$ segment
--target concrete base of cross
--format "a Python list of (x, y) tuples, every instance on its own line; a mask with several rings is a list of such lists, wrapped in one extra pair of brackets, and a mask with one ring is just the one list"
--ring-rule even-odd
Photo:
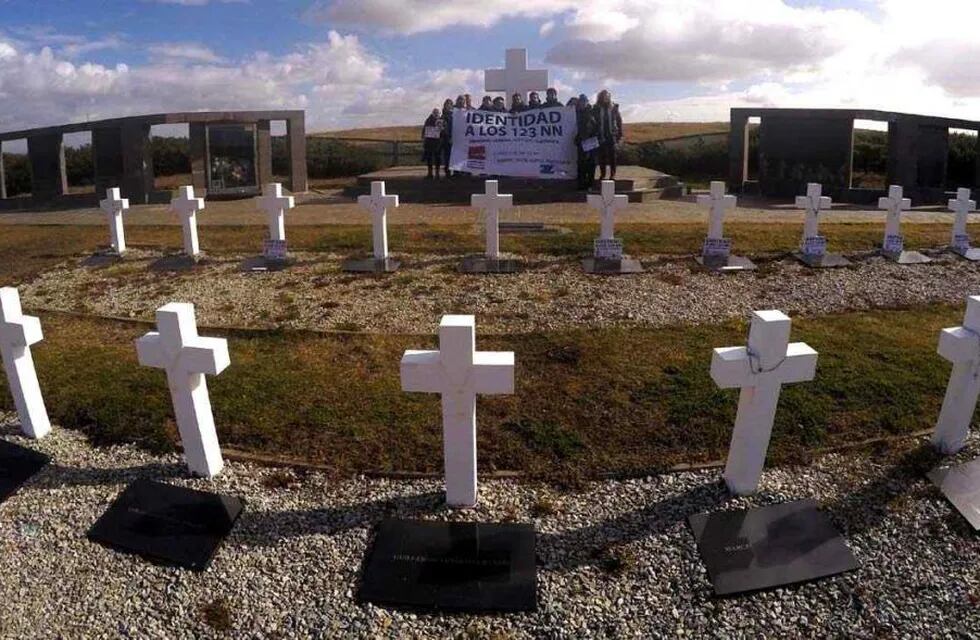
[(460, 272), (470, 274), (509, 273), (517, 273), (523, 270), (525, 264), (522, 260), (516, 259), (498, 258), (494, 259), (483, 256), (469, 256), (464, 259), (460, 266)]
[(882, 250), (880, 255), (892, 261), (903, 265), (920, 264), (932, 262), (931, 258), (917, 251), (889, 252)]
[(725, 272), (750, 271), (757, 269), (757, 266), (749, 259), (745, 257), (733, 255), (723, 256), (706, 256), (702, 255), (696, 257), (696, 261), (704, 268), (712, 271)]
[(400, 261), (390, 258), (378, 259), (373, 258), (361, 259), (353, 259), (345, 261), (342, 265), (342, 270), (346, 272), (357, 273), (388, 273), (396, 271), (401, 265)]
[(949, 250), (964, 259), (974, 262), (980, 261), (980, 248), (974, 247), (963, 249), (955, 247), (949, 247)]
[(601, 275), (616, 275), (636, 273), (642, 273), (644, 270), (639, 260), (624, 256), (618, 259), (589, 257), (583, 260), (583, 268), (586, 273)]
[(841, 254), (831, 253), (827, 253), (819, 255), (807, 254), (800, 252), (794, 252), (793, 257), (805, 265), (811, 268), (837, 268), (850, 266), (852, 263)]

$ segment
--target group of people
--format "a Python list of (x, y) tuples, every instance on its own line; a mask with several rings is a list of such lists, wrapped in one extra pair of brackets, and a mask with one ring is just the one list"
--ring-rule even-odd
[(623, 125), (618, 104), (613, 102), (609, 90), (600, 91), (593, 106), (585, 93), (571, 98), (563, 105), (555, 88), (548, 88), (543, 102), (538, 92), (530, 92), (526, 102), (522, 93), (514, 93), (508, 109), (503, 97), (484, 96), (479, 107), (473, 107), (471, 94), (459, 95), (456, 100), (446, 99), (441, 110), (435, 108), (422, 125), (423, 159), (427, 166), (429, 179), (440, 177), (440, 169), (447, 178), (460, 173), (450, 171), (449, 165), (452, 147), (452, 123), (454, 111), (478, 110), (514, 114), (539, 109), (567, 106), (576, 108), (577, 185), (580, 189), (589, 190), (594, 183), (596, 167), (600, 168), (600, 180), (606, 179), (608, 169), (609, 179), (615, 179), (617, 167), (616, 147), (623, 137)]

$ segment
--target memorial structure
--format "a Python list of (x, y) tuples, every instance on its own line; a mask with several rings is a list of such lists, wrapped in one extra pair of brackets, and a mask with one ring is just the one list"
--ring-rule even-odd
[[(99, 197), (93, 194), (69, 194), (65, 164), (64, 134), (90, 131), (93, 151), (95, 194), (100, 194), (113, 187), (119, 187), (121, 196), (132, 204), (165, 203), (170, 192), (155, 190), (151, 143), (151, 126), (185, 124), (189, 127), (192, 186), (209, 196), (257, 196), (261, 185), (272, 181), (271, 121), (285, 121), (289, 170), (289, 188), (292, 193), (306, 192), (307, 186), (305, 112), (296, 110), (278, 111), (225, 111), (168, 113), (118, 118), (0, 133), (0, 151), (4, 141), (26, 139), (32, 177), (30, 198), (8, 198), (0, 180), (0, 209), (25, 208), (56, 205), (76, 207), (98, 206)], [(0, 153), (0, 175), (4, 174)]]

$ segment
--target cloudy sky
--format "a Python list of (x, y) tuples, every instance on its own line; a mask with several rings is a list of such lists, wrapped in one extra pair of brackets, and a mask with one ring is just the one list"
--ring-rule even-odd
[(980, 2), (963, 0), (397, 0), (0, 0), (0, 131), (131, 114), (204, 109), (305, 108), (309, 130), (416, 123), (446, 96), (482, 92), (483, 68), (502, 66), (505, 47), (528, 47), (533, 68), (546, 68), (564, 96), (611, 87), (628, 121), (725, 120), (731, 105), (857, 107), (980, 118), (980, 40), (976, 36)]

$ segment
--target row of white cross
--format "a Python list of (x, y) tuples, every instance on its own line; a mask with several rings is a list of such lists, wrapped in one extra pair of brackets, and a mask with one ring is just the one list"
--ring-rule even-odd
[[(477, 503), (476, 396), (514, 393), (515, 359), (513, 352), (480, 352), (475, 349), (475, 318), (470, 315), (444, 315), (439, 328), (439, 350), (404, 352), (400, 368), (403, 391), (440, 393), (442, 401), (445, 479), (447, 502), (455, 506), (471, 506)], [(805, 343), (789, 343), (791, 319), (778, 310), (753, 312), (747, 346), (714, 349), (710, 370), (711, 377), (721, 389), (741, 388), (738, 407), (724, 478), (731, 491), (739, 495), (755, 492), (764, 464), (782, 385), (814, 379), (818, 353)], [(149, 332), (135, 342), (140, 365), (164, 369), (188, 468), (193, 474), (210, 478), (220, 472), (223, 465), (205, 375), (218, 375), (231, 364), (227, 340), (199, 336), (192, 304), (171, 303), (156, 310), (157, 331)], [(937, 353), (954, 364), (933, 438), (934, 447), (949, 455), (963, 447), (980, 392), (980, 296), (969, 297), (963, 326), (942, 330)], [(50, 425), (32, 358), (31, 346), (43, 340), (39, 318), (23, 315), (17, 289), (0, 288), (0, 351), (23, 433), (38, 439), (49, 433)]]
[[(485, 255), (491, 259), (499, 258), (499, 220), (501, 212), (514, 207), (512, 194), (500, 194), (498, 180), (486, 180), (485, 192), (471, 196), (471, 206), (485, 213)], [(399, 207), (399, 196), (387, 194), (384, 181), (374, 181), (371, 185), (371, 193), (358, 197), (358, 204), (368, 210), (372, 217), (373, 255), (378, 260), (388, 259), (387, 209)], [(196, 216), (205, 206), (204, 198), (195, 197), (193, 186), (182, 186), (169, 206), (179, 217), (182, 224), (185, 254), (193, 257), (200, 254)], [(281, 183), (265, 184), (262, 196), (255, 198), (257, 207), (267, 214), (270, 240), (285, 242), (285, 213), (295, 206), (294, 196), (283, 195)], [(613, 240), (616, 213), (628, 207), (628, 196), (615, 194), (615, 181), (602, 181), (600, 193), (587, 195), (587, 205), (599, 211), (601, 221), (600, 240)], [(709, 208), (708, 240), (723, 240), (724, 215), (737, 206), (736, 196), (726, 194), (725, 182), (712, 181), (708, 195), (698, 195), (697, 204)], [(900, 215), (911, 207), (910, 199), (903, 197), (902, 186), (892, 185), (887, 196), (879, 199), (878, 207), (887, 212), (883, 249), (893, 250), (901, 246)], [(805, 211), (803, 247), (808, 247), (807, 239), (819, 238), (819, 219), (821, 213), (831, 209), (831, 198), (822, 195), (822, 185), (810, 182), (805, 196), (796, 197), (796, 206)], [(108, 216), (113, 250), (121, 255), (126, 249), (122, 214), (129, 208), (129, 200), (121, 197), (119, 188), (110, 188), (100, 206)], [(960, 188), (955, 199), (950, 199), (947, 207), (956, 214), (950, 245), (962, 249), (968, 249), (967, 222), (968, 214), (977, 211), (977, 202), (970, 199), (970, 189)]]

